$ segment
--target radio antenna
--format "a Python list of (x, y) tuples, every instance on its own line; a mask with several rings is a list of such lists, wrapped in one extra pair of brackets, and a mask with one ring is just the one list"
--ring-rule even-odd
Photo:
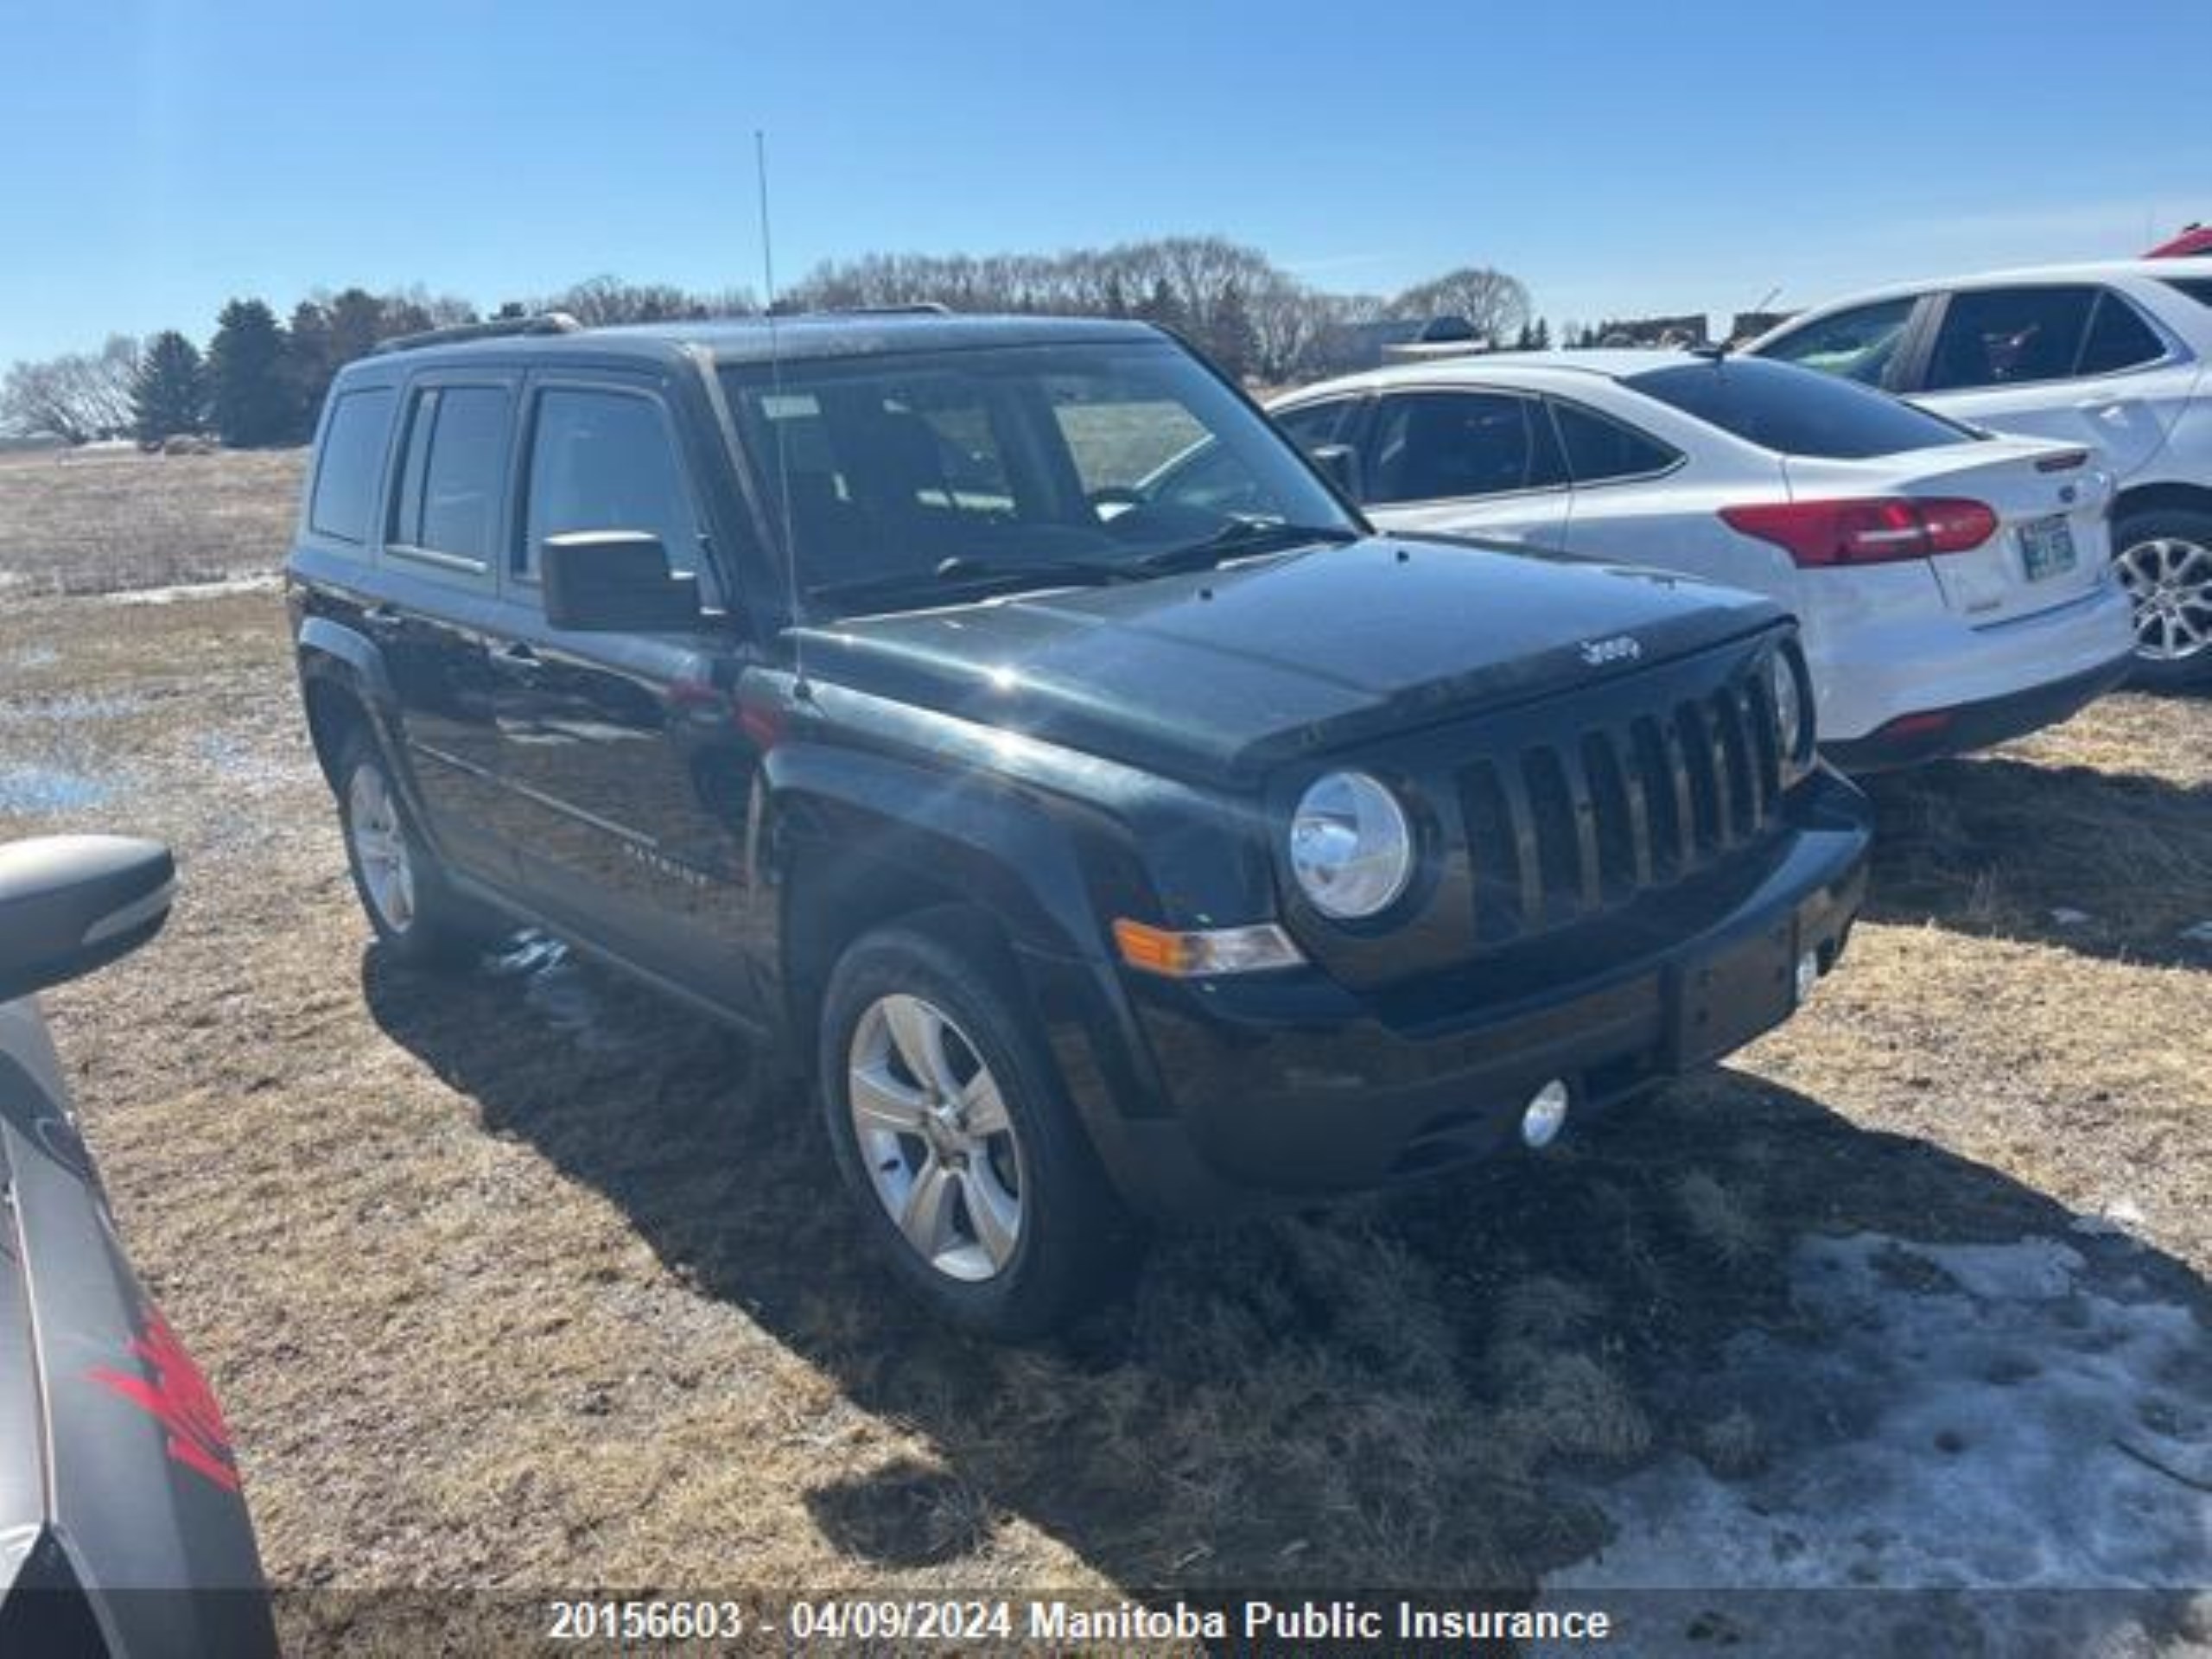
[(778, 517), (786, 579), (786, 600), (791, 622), (794, 659), (794, 696), (803, 700), (811, 696), (803, 663), (804, 619), (791, 502), (787, 448), (783, 429), (787, 412), (785, 403), (772, 232), (765, 130), (754, 129), (755, 155), (766, 317), (769, 344), (772, 396), (775, 407), (766, 423), (775, 452)]

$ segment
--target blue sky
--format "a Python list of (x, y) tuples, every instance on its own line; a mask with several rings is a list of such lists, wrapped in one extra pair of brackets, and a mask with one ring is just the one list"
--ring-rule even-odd
[(311, 287), (417, 283), (489, 303), (601, 272), (705, 288), (760, 284), (750, 133), (769, 131), (779, 276), (865, 250), (1039, 250), (1207, 229), (1251, 242), (1319, 286), (1387, 290), (1466, 262), (1515, 271), (1552, 318), (1749, 306), (1777, 286), (1786, 306), (1872, 282), (1990, 265), (2133, 253), (2189, 218), (2212, 219), (2212, 124), (2183, 113), (2212, 56), (2212, 8), (2201, 0), (1978, 0), (1562, 4), (1209, 3), (654, 3), (278, 5), (255, 0), (111, 0), (97, 6), (0, 0), (1, 362), (173, 325), (203, 339), (226, 296), (256, 292), (284, 308)]

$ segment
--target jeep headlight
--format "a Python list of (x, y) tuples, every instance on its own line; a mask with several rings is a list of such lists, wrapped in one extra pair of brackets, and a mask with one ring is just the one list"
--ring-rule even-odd
[(1770, 693), (1775, 723), (1777, 752), (1781, 759), (1781, 786), (1786, 790), (1808, 774), (1815, 764), (1815, 723), (1813, 701), (1802, 658), (1796, 650), (1786, 647), (1775, 650), (1769, 658)]
[(1414, 841), (1405, 811), (1391, 791), (1375, 778), (1356, 771), (1325, 773), (1305, 791), (1292, 817), (1288, 838), (1290, 864), (1300, 890), (1320, 912), (1338, 920), (1357, 920), (1378, 914), (1403, 893), (1413, 871)]

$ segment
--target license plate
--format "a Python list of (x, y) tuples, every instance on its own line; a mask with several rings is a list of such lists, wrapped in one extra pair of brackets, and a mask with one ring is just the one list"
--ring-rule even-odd
[(2057, 515), (2026, 523), (2018, 531), (2026, 577), (2030, 582), (2042, 581), (2074, 569), (2076, 561), (2075, 546), (2069, 521), (2064, 515)]

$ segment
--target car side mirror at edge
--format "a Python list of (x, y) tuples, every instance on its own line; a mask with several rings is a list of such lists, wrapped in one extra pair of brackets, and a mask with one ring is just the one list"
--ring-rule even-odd
[(162, 929), (170, 910), (175, 868), (168, 848), (151, 840), (90, 835), (34, 838), (0, 845), (0, 1001), (8, 1001), (80, 976), (119, 958), (150, 939)]
[(1320, 443), (1311, 446), (1306, 451), (1308, 457), (1317, 468), (1341, 492), (1356, 503), (1362, 499), (1362, 485), (1358, 454), (1351, 446), (1339, 443)]
[(556, 628), (582, 632), (674, 631), (697, 626), (702, 617), (696, 576), (672, 574), (666, 549), (658, 537), (644, 531), (575, 531), (546, 538), (540, 547), (539, 569), (546, 620)]

